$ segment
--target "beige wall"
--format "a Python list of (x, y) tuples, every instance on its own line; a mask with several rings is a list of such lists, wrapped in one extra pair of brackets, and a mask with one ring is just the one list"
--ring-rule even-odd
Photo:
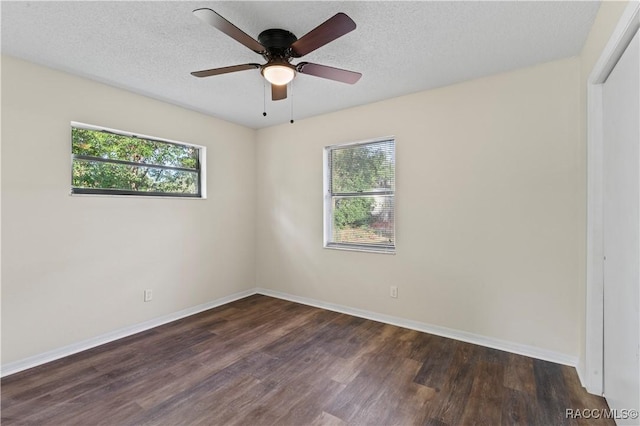
[[(4, 364), (226, 296), (254, 287), (255, 131), (114, 88), (7, 57), (2, 57), (2, 360)], [(208, 200), (78, 196), (70, 196), (70, 121), (77, 121), (207, 146)], [(153, 288), (154, 301), (143, 303), (144, 288)]]
[[(258, 132), (124, 91), (3, 56), (2, 62), (2, 364), (15, 361), (257, 286), (541, 348), (584, 359), (585, 234), (586, 218), (586, 79), (625, 6), (626, 2), (603, 2), (580, 58), (568, 59), (270, 128)], [(69, 196), (69, 121), (78, 121), (203, 145), (208, 147), (208, 200), (191, 200)], [(397, 255), (337, 251), (322, 249), (322, 148), (327, 145), (391, 135), (397, 136)], [(144, 288), (155, 290), (152, 303), (141, 302)], [(399, 286), (399, 299), (388, 298), (391, 284)]]
[[(580, 60), (572, 58), (373, 104), (258, 131), (257, 158), (257, 286), (293, 294), (541, 348), (575, 357), (579, 354), (582, 300), (575, 297), (582, 292), (584, 272), (584, 148), (579, 136), (580, 92)], [(322, 152), (325, 145), (363, 140), (395, 134), (397, 145), (397, 255), (337, 251), (322, 248)], [(399, 286), (399, 298), (389, 298), (389, 285)]]

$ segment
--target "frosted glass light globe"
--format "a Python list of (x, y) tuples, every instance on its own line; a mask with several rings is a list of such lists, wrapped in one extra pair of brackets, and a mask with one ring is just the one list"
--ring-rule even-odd
[(262, 70), (262, 73), (266, 80), (272, 84), (277, 85), (285, 85), (289, 83), (294, 77), (295, 73), (294, 69), (288, 66), (280, 65), (269, 65)]

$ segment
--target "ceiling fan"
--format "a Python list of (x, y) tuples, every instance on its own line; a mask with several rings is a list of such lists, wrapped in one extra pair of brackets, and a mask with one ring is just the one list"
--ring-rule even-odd
[(301, 62), (296, 65), (290, 63), (293, 58), (299, 58), (323, 46), (352, 31), (356, 28), (355, 22), (344, 13), (338, 13), (299, 39), (291, 32), (281, 29), (268, 29), (260, 33), (257, 41), (228, 21), (216, 12), (208, 8), (201, 8), (193, 11), (196, 17), (219, 30), (263, 57), (267, 61), (265, 64), (251, 63), (204, 70), (190, 73), (196, 77), (205, 77), (252, 69), (260, 69), (263, 76), (271, 85), (273, 101), (280, 100), (287, 98), (287, 85), (298, 73), (305, 74), (351, 84), (356, 83), (363, 74), (360, 73), (308, 62)]

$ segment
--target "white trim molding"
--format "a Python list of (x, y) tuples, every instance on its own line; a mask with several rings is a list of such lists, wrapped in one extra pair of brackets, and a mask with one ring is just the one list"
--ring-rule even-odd
[(255, 290), (251, 289), (246, 291), (240, 292), (205, 303), (147, 321), (126, 327), (69, 345), (13, 362), (2, 365), (0, 373), (0, 378), (65, 357), (86, 350), (129, 336), (133, 335), (152, 328), (220, 306), (251, 295), (255, 294)]
[(186, 309), (147, 321), (107, 333), (69, 345), (3, 365), (0, 374), (1, 378), (34, 367), (138, 333), (195, 314), (256, 294), (264, 295), (350, 315), (457, 340), (555, 363), (576, 367), (578, 361), (577, 357), (544, 349), (502, 340), (467, 332), (407, 319), (331, 303), (262, 288), (254, 288)]
[(258, 288), (256, 293), (341, 313), (401, 327), (469, 343), (552, 362), (569, 366), (576, 367), (578, 361), (577, 357), (544, 349), (467, 332), (407, 319), (378, 313), (294, 295), (262, 288)]
[(603, 395), (603, 349), (604, 293), (603, 194), (603, 140), (602, 127), (603, 123), (602, 92), (603, 84), (640, 26), (640, 1), (632, 0), (627, 6), (587, 80), (587, 248), (586, 319), (585, 365), (580, 365), (578, 370), (583, 386), (592, 394)]

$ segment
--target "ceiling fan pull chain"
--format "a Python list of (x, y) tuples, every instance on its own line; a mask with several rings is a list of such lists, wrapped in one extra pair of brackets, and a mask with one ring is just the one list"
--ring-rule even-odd
[(290, 83), (290, 100), (291, 112), (291, 116), (290, 123), (292, 124), (294, 123), (293, 114), (293, 79)]
[(263, 116), (265, 117), (267, 116), (266, 107), (266, 81), (263, 80)]

